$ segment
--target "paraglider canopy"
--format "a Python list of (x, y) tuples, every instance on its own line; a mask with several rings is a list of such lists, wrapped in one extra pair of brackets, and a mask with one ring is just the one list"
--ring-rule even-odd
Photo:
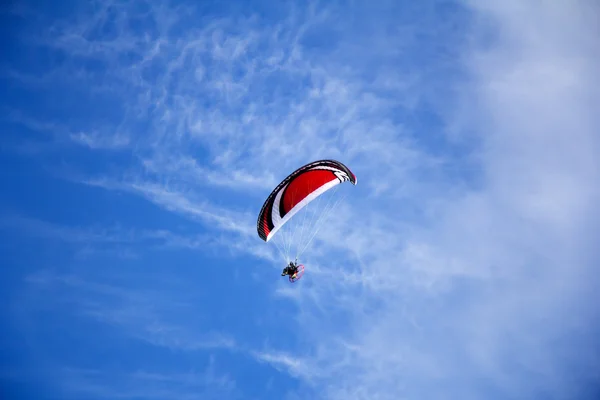
[(325, 192), (339, 184), (348, 181), (356, 185), (358, 179), (343, 163), (333, 160), (320, 160), (308, 164), (296, 170), (281, 182), (271, 193), (263, 205), (257, 223), (257, 229), (259, 236), (267, 243), (280, 228), (304, 207)]
[[(269, 242), (273, 240), (286, 262), (298, 258), (309, 246), (328, 213), (335, 208), (341, 199), (335, 196), (340, 183), (347, 182), (357, 185), (357, 178), (345, 165), (338, 161), (326, 159), (312, 162), (299, 168), (284, 179), (270, 194), (264, 203), (258, 216), (257, 225), (257, 232), (262, 241)], [(324, 208), (319, 209), (318, 205), (324, 196), (328, 198)], [(296, 254), (293, 258), (290, 253), (292, 246), (297, 246)], [(309, 239), (303, 240), (306, 233)], [(305, 215), (296, 217), (300, 212)], [(302, 275), (305, 270), (302, 265)]]

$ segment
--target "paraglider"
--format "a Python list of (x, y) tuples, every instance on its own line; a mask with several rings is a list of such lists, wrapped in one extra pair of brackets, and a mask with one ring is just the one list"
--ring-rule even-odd
[[(338, 161), (332, 160), (318, 160), (302, 166), (288, 176), (273, 190), (264, 203), (258, 216), (257, 225), (257, 231), (260, 238), (266, 242), (273, 241), (287, 263), (281, 276), (289, 275), (290, 282), (296, 282), (304, 274), (304, 265), (297, 263), (298, 258), (308, 247), (311, 243), (328, 213), (335, 209), (341, 199), (335, 197), (339, 184), (347, 182), (357, 185), (357, 178), (345, 165)], [(325, 195), (329, 195), (325, 208), (320, 210), (312, 205), (320, 202)], [(291, 257), (291, 249), (293, 245), (297, 247), (295, 257)], [(301, 211), (305, 215), (297, 216)], [(306, 233), (309, 237), (304, 239)], [(309, 224), (305, 223), (310, 219)], [(330, 205), (332, 199), (334, 203)]]

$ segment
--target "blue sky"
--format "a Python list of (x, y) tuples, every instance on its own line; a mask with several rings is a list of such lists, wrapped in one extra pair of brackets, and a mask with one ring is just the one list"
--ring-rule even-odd
[[(1, 8), (2, 56), (0, 63), (0, 165), (1, 333), (0, 374), (3, 399), (323, 399), (334, 400), (595, 398), (600, 372), (600, 316), (597, 304), (600, 226), (600, 179), (599, 144), (600, 65), (598, 7), (594, 2), (451, 1), (215, 2), (122, 1), (98, 2), (11, 2)], [(259, 240), (255, 219), (270, 190), (293, 169), (318, 158), (338, 158), (359, 177), (305, 256), (306, 274), (295, 286), (279, 276), (283, 263), (274, 247)]]

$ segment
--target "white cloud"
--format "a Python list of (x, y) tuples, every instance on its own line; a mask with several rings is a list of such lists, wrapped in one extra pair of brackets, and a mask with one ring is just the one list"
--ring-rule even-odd
[[(569, 381), (572, 376), (563, 363), (578, 365), (589, 372), (579, 378), (591, 384), (599, 367), (598, 360), (585, 356), (586, 343), (577, 344), (568, 337), (579, 337), (593, 345), (598, 315), (589, 305), (599, 281), (594, 278), (598, 255), (589, 245), (598, 235), (597, 205), (600, 169), (594, 155), (600, 148), (596, 132), (599, 120), (589, 101), (598, 98), (597, 75), (598, 51), (584, 45), (576, 48), (579, 38), (597, 36), (597, 30), (573, 4), (557, 11), (509, 2), (485, 7), (485, 13), (474, 15), (496, 25), (500, 39), (484, 49), (469, 48), (463, 57), (474, 78), (465, 89), (469, 96), (465, 101), (472, 114), (464, 131), (477, 130), (481, 150), (476, 155), (482, 181), (476, 188), (427, 186), (426, 196), (418, 198), (432, 216), (420, 227), (393, 224), (406, 216), (401, 206), (354, 213), (334, 230), (327, 245), (340, 244), (340, 238), (348, 238), (348, 247), (366, 261), (357, 264), (362, 281), (358, 285), (347, 265), (335, 269), (293, 295), (302, 307), (299, 325), (315, 339), (304, 353), (330, 374), (324, 373), (323, 384), (329, 388), (326, 398), (445, 398), (449, 392), (464, 398), (481, 398), (486, 391), (475, 383), (481, 378), (503, 395), (527, 398), (538, 391), (551, 398), (572, 398), (582, 387)], [(313, 316), (325, 307), (329, 318), (345, 315), (348, 330), (341, 334)], [(354, 339), (352, 349), (334, 346), (339, 337)], [(360, 304), (372, 301), (379, 305), (366, 312)], [(385, 225), (377, 220), (383, 211), (391, 221)], [(567, 38), (562, 30), (551, 30), (560, 25), (573, 37)], [(331, 367), (344, 358), (350, 360), (337, 367)], [(323, 355), (321, 347), (336, 349)], [(364, 223), (375, 217), (375, 227)]]
[[(375, 234), (353, 220), (333, 235), (338, 238), (356, 231), (363, 239), (355, 249), (364, 258), (373, 260), (361, 266), (367, 287), (380, 278), (370, 295), (381, 300), (383, 308), (375, 316), (349, 311), (356, 322), (350, 324), (358, 348), (354, 374), (340, 368), (329, 398), (444, 398), (450, 389), (462, 398), (480, 398), (484, 392), (475, 383), (479, 377), (506, 395), (527, 398), (538, 390), (552, 398), (573, 398), (581, 387), (570, 383), (570, 376), (563, 363), (578, 363), (590, 373), (579, 378), (591, 383), (599, 362), (584, 356), (585, 344), (576, 345), (568, 340), (569, 336), (593, 339), (598, 315), (588, 305), (597, 282), (594, 272), (598, 254), (590, 253), (588, 234), (597, 238), (598, 164), (593, 155), (600, 149), (596, 132), (599, 120), (588, 101), (598, 97), (598, 87), (589, 83), (597, 81), (598, 53), (585, 46), (577, 47), (581, 37), (596, 36), (597, 30), (574, 4), (555, 10), (508, 2), (482, 7), (486, 11), (474, 16), (493, 23), (500, 40), (483, 49), (468, 49), (464, 59), (474, 78), (466, 89), (472, 115), (468, 127), (480, 133), (481, 150), (477, 157), (483, 179), (479, 188), (455, 194), (441, 203), (422, 202), (425, 207), (434, 207), (435, 218), (421, 228), (397, 229), (391, 226)], [(332, 281), (307, 288), (323, 304), (354, 310), (355, 302), (337, 303), (333, 300), (356, 291), (343, 283)], [(421, 328), (413, 328), (401, 310), (409, 308)], [(327, 366), (346, 353), (342, 350), (320, 361)], [(387, 208), (390, 218), (401, 220), (403, 215)], [(300, 325), (318, 331), (320, 327), (300, 321)], [(301, 296), (304, 308), (313, 295)], [(434, 198), (445, 194), (433, 191)], [(392, 237), (396, 245), (386, 243)]]

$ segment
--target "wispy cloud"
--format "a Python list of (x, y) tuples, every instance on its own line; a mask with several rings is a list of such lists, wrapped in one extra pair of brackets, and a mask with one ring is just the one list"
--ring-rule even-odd
[(235, 382), (227, 373), (218, 372), (216, 359), (212, 356), (203, 370), (171, 373), (159, 372), (154, 372), (144, 369), (131, 373), (124, 373), (117, 371), (86, 370), (80, 368), (64, 367), (59, 369), (54, 374), (59, 381), (63, 382), (62, 387), (66, 393), (95, 398), (116, 399), (130, 398), (161, 399), (167, 398), (192, 399), (204, 398), (209, 399), (234, 399), (240, 397)]
[(111, 228), (101, 227), (76, 227), (56, 224), (41, 220), (17, 215), (5, 216), (0, 217), (0, 226), (6, 230), (17, 231), (42, 238), (68, 242), (90, 244), (98, 243), (131, 244), (142, 242), (149, 244), (153, 241), (162, 242), (163, 246), (184, 247), (192, 248), (197, 247), (200, 237), (180, 236), (167, 230), (145, 230), (127, 229), (117, 225)]
[(306, 362), (307, 361), (291, 355), (280, 352), (254, 352), (253, 356), (261, 362), (267, 363), (279, 370), (282, 370), (292, 375), (292, 376), (310, 380), (311, 377), (318, 376), (319, 372), (317, 370), (313, 370)]
[(205, 201), (197, 199), (190, 199), (188, 195), (180, 192), (176, 187), (172, 189), (167, 186), (158, 183), (145, 181), (135, 182), (114, 182), (103, 180), (90, 180), (85, 183), (91, 185), (111, 189), (119, 189), (138, 193), (153, 202), (171, 211), (182, 213), (206, 222), (215, 224), (218, 228), (227, 231), (232, 231), (240, 234), (247, 235), (254, 234), (254, 226), (251, 226), (248, 222), (250, 215), (243, 215), (224, 209), (220, 209), (212, 206)]
[(92, 149), (116, 149), (126, 147), (130, 143), (129, 139), (125, 136), (111, 136), (103, 135), (97, 132), (92, 133), (78, 132), (78, 133), (70, 135), (70, 138), (74, 141), (80, 144), (88, 147)]
[[(33, 218), (16, 215), (5, 215), (0, 217), (0, 232), (12, 232), (43, 240), (70, 244), (75, 247), (75, 256), (80, 259), (90, 259), (100, 256), (116, 256), (121, 259), (135, 259), (151, 251), (189, 250), (200, 253), (228, 250), (235, 254), (252, 255), (261, 259), (273, 261), (275, 257), (274, 251), (260, 246), (255, 243), (247, 232), (237, 227), (235, 220), (231, 220), (228, 225), (223, 225), (224, 232), (213, 234), (198, 233), (190, 234), (187, 230), (180, 232), (164, 229), (148, 229), (128, 228), (120, 225), (106, 226), (90, 226), (86, 227), (61, 225)], [(241, 232), (245, 235), (232, 236), (231, 232)], [(207, 212), (202, 211), (202, 216)]]
[[(187, 321), (187, 313), (194, 308), (192, 298), (183, 294), (175, 296), (159, 288), (147, 289), (147, 285), (153, 285), (151, 275), (139, 282), (144, 284), (145, 288), (98, 282), (72, 274), (57, 274), (47, 269), (28, 276), (27, 281), (32, 285), (29, 292), (31, 296), (38, 296), (42, 293), (53, 292), (57, 302), (69, 305), (70, 311), (77, 315), (102, 322), (121, 330), (126, 334), (152, 345), (176, 350), (233, 349), (236, 345), (234, 340), (226, 334), (218, 332), (201, 332)], [(52, 306), (45, 303), (44, 307)]]

